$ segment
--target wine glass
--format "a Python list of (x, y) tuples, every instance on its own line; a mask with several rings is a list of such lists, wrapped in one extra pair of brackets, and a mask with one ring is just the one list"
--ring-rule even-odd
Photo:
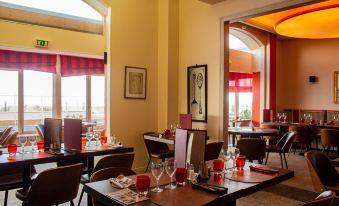
[(95, 146), (98, 146), (100, 142), (100, 135), (102, 135), (98, 132), (96, 132), (95, 134), (94, 132), (94, 137), (96, 144), (95, 142)]
[(283, 113), (283, 121), (286, 122), (287, 122), (287, 114), (285, 113)]
[(92, 133), (90, 132), (86, 132), (87, 148), (88, 147), (92, 146), (91, 145)]
[(175, 189), (176, 187), (176, 186), (172, 184), (172, 178), (175, 173), (176, 169), (176, 160), (172, 159), (167, 159), (165, 162), (165, 170), (167, 174), (170, 178), (170, 183), (164, 188), (169, 189)]
[(164, 190), (159, 187), (159, 182), (160, 178), (162, 175), (164, 171), (164, 168), (163, 163), (158, 163), (152, 162), (151, 169), (152, 174), (156, 180), (157, 182), (157, 186), (153, 189), (151, 190), (154, 192), (158, 193), (163, 191)]
[(37, 140), (35, 135), (31, 135), (33, 136), (29, 136), (29, 141), (32, 147), (32, 152), (33, 154), (36, 150), (35, 149), (35, 147)]
[(24, 154), (25, 153), (24, 148), (25, 144), (26, 146), (27, 141), (27, 137), (23, 135), (20, 135), (19, 138), (19, 144), (21, 145), (22, 151), (21, 153)]
[(224, 167), (224, 169), (225, 173), (229, 173), (229, 170), (227, 168), (227, 163), (231, 158), (231, 151), (229, 149), (226, 149), (222, 150), (222, 156), (225, 162)]
[(281, 114), (279, 113), (277, 113), (276, 117), (277, 115), (277, 121), (280, 122)]
[(240, 154), (240, 150), (237, 148), (232, 148), (231, 151), (231, 158), (233, 162), (233, 170), (236, 166), (235, 162), (238, 157)]

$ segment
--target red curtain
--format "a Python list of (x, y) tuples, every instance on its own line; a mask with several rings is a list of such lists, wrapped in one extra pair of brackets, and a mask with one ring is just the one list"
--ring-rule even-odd
[(90, 75), (97, 75), (104, 74), (104, 61), (101, 59), (88, 58), (72, 56), (61, 55), (60, 57), (61, 65), (61, 76), (65, 77), (66, 76)]
[(29, 52), (24, 52), (5, 50), (0, 50), (0, 68), (2, 69), (17, 70), (32, 70), (44, 72), (56, 73), (56, 55), (52, 54), (45, 54)]
[(244, 73), (230, 72), (229, 73), (229, 92), (252, 92), (253, 84), (253, 74)]

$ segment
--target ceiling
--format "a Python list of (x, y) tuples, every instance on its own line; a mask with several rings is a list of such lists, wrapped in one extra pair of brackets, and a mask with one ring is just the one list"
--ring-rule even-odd
[(200, 1), (210, 4), (214, 4), (219, 3), (227, 0), (200, 0)]
[(328, 38), (339, 38), (339, 0), (330, 0), (320, 3), (314, 4), (292, 9), (271, 14), (248, 19), (244, 20), (243, 22), (250, 25), (257, 27), (270, 32), (279, 34), (283, 36), (301, 38), (315, 39)]

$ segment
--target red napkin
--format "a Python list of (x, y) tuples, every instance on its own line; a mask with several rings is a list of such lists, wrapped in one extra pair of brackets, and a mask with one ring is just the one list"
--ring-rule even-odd
[(250, 170), (253, 171), (265, 173), (270, 174), (274, 173), (278, 173), (279, 171), (275, 169), (270, 168), (265, 166), (249, 166)]

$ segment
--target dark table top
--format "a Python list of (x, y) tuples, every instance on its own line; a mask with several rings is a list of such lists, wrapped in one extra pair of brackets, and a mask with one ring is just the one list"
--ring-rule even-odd
[(233, 127), (229, 127), (228, 130), (229, 134), (241, 135), (246, 136), (266, 136), (275, 135), (279, 133), (279, 130), (275, 129), (262, 128), (254, 127), (256, 128), (251, 128)]
[[(178, 187), (173, 190), (165, 190), (160, 193), (150, 193), (150, 199), (146, 201), (135, 204), (136, 205), (172, 205), (176, 206), (181, 205), (224, 205), (228, 202), (233, 203), (239, 198), (250, 195), (267, 187), (277, 184), (294, 176), (294, 172), (286, 169), (274, 168), (280, 171), (276, 174), (275, 174), (270, 178), (266, 178), (262, 182), (256, 183), (248, 183), (229, 180), (220, 175), (212, 175), (208, 182), (209, 184), (213, 184), (229, 188), (228, 189), (228, 193), (222, 196), (210, 193), (200, 190), (193, 189), (189, 184), (183, 187)], [(105, 194), (119, 190), (112, 187), (108, 180), (89, 183), (84, 186), (85, 191), (97, 200), (101, 202), (105, 205), (120, 205), (106, 196)], [(169, 177), (164, 173), (160, 180), (160, 185), (164, 185), (169, 183)], [(151, 187), (155, 186), (154, 179), (151, 174), (147, 174), (151, 177)], [(131, 178), (135, 178), (135, 176), (131, 176)]]

